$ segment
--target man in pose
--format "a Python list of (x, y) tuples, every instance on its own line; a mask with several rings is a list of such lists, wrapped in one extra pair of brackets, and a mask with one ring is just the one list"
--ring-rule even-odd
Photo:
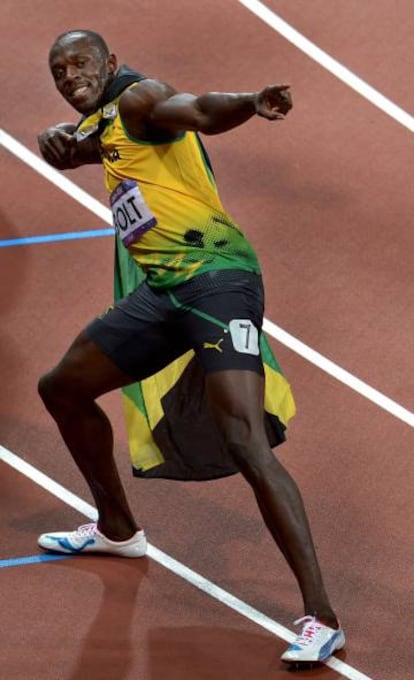
[(170, 85), (119, 66), (101, 36), (91, 31), (77, 30), (60, 35), (50, 48), (49, 64), (58, 91), (82, 117), (78, 125), (62, 124), (46, 129), (38, 138), (42, 157), (57, 169), (70, 169), (90, 162), (103, 164), (117, 234), (145, 275), (144, 282), (102, 316), (91, 322), (78, 336), (58, 365), (39, 380), (39, 393), (58, 426), (68, 448), (91, 490), (98, 510), (98, 523), (83, 526), (74, 531), (43, 534), (38, 543), (44, 549), (65, 552), (105, 552), (134, 558), (145, 554), (146, 537), (133, 518), (114, 462), (111, 424), (95, 400), (105, 393), (149, 377), (192, 348), (203, 369), (208, 405), (228, 455), (252, 488), (264, 521), (298, 581), (304, 603), (301, 633), (281, 658), (287, 662), (323, 661), (345, 644), (344, 635), (326, 594), (301, 496), (295, 483), (272, 452), (264, 423), (264, 370), (259, 344), (263, 315), (263, 291), (259, 264), (253, 249), (221, 204), (211, 167), (197, 133), (222, 134), (256, 115), (272, 120), (282, 120), (292, 107), (289, 85), (273, 85), (254, 93), (210, 93), (199, 96), (177, 93)]

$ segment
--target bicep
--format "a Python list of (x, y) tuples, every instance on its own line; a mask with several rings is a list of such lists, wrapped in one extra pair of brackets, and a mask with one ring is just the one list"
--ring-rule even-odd
[(131, 134), (138, 136), (156, 130), (167, 132), (175, 132), (183, 130), (202, 130), (204, 116), (197, 104), (197, 97), (191, 94), (179, 94), (170, 86), (159, 81), (146, 80), (139, 83), (134, 87), (125, 92), (120, 99), (119, 110), (124, 123)]
[(151, 123), (157, 126), (177, 130), (187, 130), (202, 131), (205, 125), (206, 117), (198, 105), (198, 99), (195, 95), (185, 93), (181, 94), (175, 94), (155, 104), (150, 117)]

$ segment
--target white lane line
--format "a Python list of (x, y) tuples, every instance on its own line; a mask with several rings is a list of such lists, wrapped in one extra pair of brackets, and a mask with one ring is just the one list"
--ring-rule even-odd
[[(399, 404), (346, 371), (336, 364), (291, 335), (265, 317), (263, 327), (264, 331), (284, 345), (333, 377), (354, 390), (381, 408), (407, 424), (414, 427), (414, 414)], [(105, 222), (112, 225), (112, 216), (111, 211), (66, 177), (50, 166), (10, 135), (0, 128), (0, 144), (33, 169)]]
[(280, 327), (268, 320), (264, 318), (263, 330), (284, 345), (316, 366), (363, 396), (394, 416), (414, 428), (414, 414), (382, 393), (367, 384), (318, 352), (285, 331)]
[(0, 144), (26, 164), (31, 168), (87, 209), (105, 222), (112, 225), (112, 215), (110, 209), (106, 207), (100, 202), (79, 187), (72, 181), (49, 165), (17, 140), (0, 128)]
[(381, 110), (412, 132), (414, 131), (414, 117), (405, 111), (367, 83), (350, 70), (321, 49), (304, 36), (259, 0), (237, 0), (270, 27), (281, 35), (312, 59)]
[[(148, 556), (159, 564), (211, 597), (230, 608), (249, 620), (283, 640), (289, 643), (294, 640), (295, 634), (288, 629), (264, 614), (215, 584), (162, 551), (151, 544), (148, 544)], [(95, 507), (80, 498), (61, 485), (50, 478), (0, 444), (0, 459), (14, 469), (27, 477), (63, 502), (76, 510), (93, 521), (97, 521), (97, 512)], [(337, 658), (332, 657), (324, 664), (350, 680), (374, 680)]]

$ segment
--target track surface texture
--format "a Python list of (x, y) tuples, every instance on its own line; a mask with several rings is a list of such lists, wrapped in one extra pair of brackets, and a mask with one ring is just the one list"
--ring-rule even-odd
[[(38, 156), (36, 137), (48, 124), (77, 118), (56, 92), (47, 66), (48, 48), (58, 34), (72, 28), (89, 28), (102, 33), (120, 61), (190, 92), (257, 90), (272, 82), (291, 83), (294, 107), (285, 121), (272, 124), (256, 118), (234, 131), (206, 139), (224, 204), (252, 240), (261, 259), (266, 287), (266, 318), (411, 413), (413, 411), (413, 252), (412, 132), (338, 78), (236, 0), (209, 0), (205, 3), (121, 0), (106, 2), (3, 0), (0, 12), (3, 28), (1, 45), (2, 130)], [(37, 378), (54, 365), (81, 328), (112, 300), (113, 240), (108, 236), (0, 247), (0, 367), (1, 567), (0, 680), (280, 680), (294, 677), (278, 658), (287, 644), (280, 636), (197, 588), (150, 557), (139, 560), (83, 557), (28, 563), (22, 558), (40, 555), (35, 538), (44, 531), (70, 529), (87, 521), (83, 513), (11, 466), (9, 451), (90, 504), (92, 498), (37, 395)], [(302, 489), (329, 593), (347, 634), (347, 648), (336, 656), (341, 663), (297, 672), (295, 678), (410, 680), (413, 658), (409, 625), (412, 620), (414, 547), (412, 521), (413, 427), (269, 335), (270, 342), (294, 390), (298, 411), (279, 455)], [(253, 498), (240, 476), (205, 484), (134, 480), (131, 475), (120, 397), (116, 392), (100, 400), (114, 425), (117, 460), (130, 502), (152, 545), (284, 627), (293, 630), (292, 621), (301, 615), (301, 599), (294, 579), (263, 526)], [(408, 114), (413, 113), (412, 62), (414, 7), (411, 1), (359, 0), (268, 0), (266, 7)], [(13, 154), (2, 136), (0, 159), (3, 193), (0, 222), (0, 241), (109, 228), (106, 223)], [(92, 166), (64, 174), (106, 206), (101, 169)]]

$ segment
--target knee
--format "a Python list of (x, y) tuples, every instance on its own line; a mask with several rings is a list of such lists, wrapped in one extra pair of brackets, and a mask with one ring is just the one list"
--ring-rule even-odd
[(271, 465), (274, 458), (268, 442), (264, 427), (252, 427), (250, 423), (242, 419), (232, 423), (232, 428), (226, 433), (224, 433), (224, 439), (227, 450), (241, 472), (250, 481), (259, 481), (268, 476), (268, 466)]
[(70, 371), (66, 370), (61, 370), (58, 366), (42, 376), (39, 380), (38, 385), (38, 392), (43, 402), (48, 410), (52, 411), (61, 404), (66, 404), (72, 401), (76, 398), (76, 381), (75, 376), (72, 376)]
[(40, 396), (46, 407), (50, 407), (57, 399), (62, 392), (59, 386), (59, 379), (57, 374), (56, 376), (56, 369), (55, 369), (45, 374), (39, 379), (38, 386), (38, 393)]

